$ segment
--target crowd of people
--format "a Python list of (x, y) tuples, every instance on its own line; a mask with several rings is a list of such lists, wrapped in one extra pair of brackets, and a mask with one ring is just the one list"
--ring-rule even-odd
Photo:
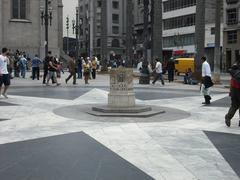
[[(8, 99), (7, 91), (11, 83), (10, 79), (14, 77), (19, 77), (26, 78), (26, 71), (30, 69), (29, 66), (30, 64), (32, 69), (32, 73), (31, 77), (33, 81), (35, 79), (40, 80), (40, 66), (43, 65), (43, 84), (49, 85), (49, 81), (51, 80), (53, 84), (60, 85), (61, 73), (64, 73), (63, 69), (63, 65), (60, 61), (57, 56), (53, 56), (51, 51), (49, 51), (47, 56), (43, 61), (39, 58), (37, 53), (33, 59), (28, 58), (25, 52), (21, 52), (17, 51), (15, 53), (11, 53), (7, 48), (3, 48), (0, 57), (0, 96)], [(96, 79), (96, 72), (100, 65), (98, 59), (95, 57), (83, 59), (85, 58), (81, 57), (77, 59), (71, 54), (68, 63), (67, 69), (68, 67), (69, 76), (65, 80), (66, 85), (72, 77), (73, 81), (73, 85), (77, 85), (76, 78), (81, 79), (84, 77), (85, 84), (89, 84), (89, 79)], [(230, 95), (231, 97), (231, 106), (228, 112), (225, 117), (225, 122), (228, 127), (231, 126), (231, 120), (235, 114), (240, 108), (240, 58), (232, 67), (229, 71), (232, 78), (231, 81)], [(153, 86), (159, 78), (163, 86), (165, 84), (163, 76), (164, 71), (168, 71), (168, 78), (169, 82), (174, 81), (174, 62), (169, 61), (169, 63), (163, 67), (164, 66), (160, 60), (161, 59), (156, 59), (155, 64), (143, 64), (143, 62), (140, 62), (137, 67), (141, 73), (154, 73), (154, 78), (152, 82)], [(201, 92), (205, 100), (203, 104), (207, 105), (211, 104), (211, 88), (213, 85), (210, 65), (209, 64), (206, 57), (202, 57), (202, 73)], [(192, 69), (188, 68), (184, 77), (184, 82), (187, 84), (195, 84), (193, 77)], [(4, 86), (3, 91), (2, 88), (3, 84)], [(142, 68), (145, 66), (147, 68)], [(240, 127), (240, 120), (239, 125)]]

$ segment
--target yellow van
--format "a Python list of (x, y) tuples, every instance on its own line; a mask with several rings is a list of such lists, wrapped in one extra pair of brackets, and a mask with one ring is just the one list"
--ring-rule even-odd
[(175, 70), (177, 74), (184, 73), (185, 73), (190, 67), (193, 73), (195, 69), (194, 66), (195, 68), (194, 63), (194, 58), (179, 58), (175, 59)]

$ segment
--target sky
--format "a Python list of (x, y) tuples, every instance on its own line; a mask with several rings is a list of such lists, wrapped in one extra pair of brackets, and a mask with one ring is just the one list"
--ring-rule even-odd
[(75, 19), (75, 15), (76, 7), (78, 3), (78, 0), (63, 0), (63, 6), (64, 4), (63, 11), (63, 36), (67, 36), (66, 23), (66, 17), (69, 16), (69, 37), (74, 37), (74, 35), (72, 33), (72, 20)]

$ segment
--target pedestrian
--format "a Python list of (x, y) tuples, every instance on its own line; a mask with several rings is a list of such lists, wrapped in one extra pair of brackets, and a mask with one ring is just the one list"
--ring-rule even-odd
[(68, 63), (69, 72), (70, 74), (66, 80), (65, 78), (66, 85), (67, 83), (73, 76), (73, 85), (76, 85), (76, 63), (73, 55), (71, 53), (70, 55), (70, 59)]
[(171, 58), (168, 62), (167, 64), (168, 76), (169, 83), (174, 81), (175, 66), (175, 62), (173, 58)]
[(214, 86), (213, 85), (213, 83), (211, 77), (211, 69), (206, 57), (202, 57), (201, 59), (202, 61), (202, 77), (201, 92), (204, 96), (205, 102), (201, 103), (204, 104), (209, 105), (210, 103), (211, 98), (210, 93), (210, 87)]
[(36, 76), (38, 81), (39, 80), (40, 72), (40, 65), (42, 62), (38, 56), (37, 53), (34, 58), (32, 60), (32, 80), (36, 79), (35, 78)]
[[(1, 98), (2, 96), (7, 99), (8, 98), (7, 93), (7, 91), (10, 85), (10, 79), (9, 74), (7, 68), (7, 61), (8, 61), (7, 59), (8, 49), (4, 47), (3, 49), (2, 47), (2, 54), (0, 56), (0, 94)], [(2, 93), (2, 86), (4, 83), (4, 88)]]
[[(233, 66), (230, 70), (229, 72), (230, 72), (232, 78), (231, 79), (230, 91), (231, 101), (231, 105), (228, 112), (225, 116), (225, 122), (228, 127), (232, 126), (231, 125), (231, 120), (234, 116), (236, 112), (240, 107), (240, 60), (238, 60)], [(239, 127), (240, 125), (240, 120), (239, 122)]]
[(47, 56), (45, 58), (43, 64), (44, 75), (43, 76), (43, 84), (47, 83), (46, 82), (47, 77), (48, 73), (49, 66), (49, 62), (52, 57), (52, 53), (53, 52), (49, 51)]
[(162, 71), (163, 73), (162, 68), (162, 62), (161, 64), (160, 59), (156, 59), (156, 63), (157, 62), (155, 66), (155, 69), (152, 71), (155, 71), (155, 75), (154, 79), (152, 83), (154, 85), (157, 80), (160, 79), (163, 86), (165, 84), (164, 81)]
[(25, 78), (26, 74), (28, 61), (27, 61), (25, 53), (24, 55), (22, 55), (19, 62), (20, 70), (22, 78)]
[(49, 85), (49, 81), (50, 79), (54, 80), (54, 81), (58, 87), (60, 84), (61, 83), (58, 83), (56, 76), (56, 72), (58, 69), (56, 62), (55, 63), (54, 58), (53, 56), (49, 59), (48, 72), (48, 77), (46, 85), (48, 86)]
[(96, 79), (96, 74), (97, 66), (97, 62), (95, 57), (93, 57), (92, 60), (91, 64), (92, 66), (92, 78), (95, 79)]
[(91, 68), (88, 60), (87, 59), (83, 65), (84, 74), (83, 72), (84, 76), (85, 84), (89, 84), (88, 79), (89, 81), (90, 73), (91, 69), (89, 68)]
[(83, 61), (83, 57), (79, 57), (81, 58), (78, 58), (77, 63), (77, 69), (78, 79), (82, 79), (82, 67)]

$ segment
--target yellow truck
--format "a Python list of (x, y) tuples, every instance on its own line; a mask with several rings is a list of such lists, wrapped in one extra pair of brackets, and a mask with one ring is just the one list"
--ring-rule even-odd
[(195, 69), (194, 61), (194, 58), (178, 58), (176, 59), (175, 60), (175, 70), (178, 75), (181, 73), (185, 73), (190, 67), (193, 73)]

